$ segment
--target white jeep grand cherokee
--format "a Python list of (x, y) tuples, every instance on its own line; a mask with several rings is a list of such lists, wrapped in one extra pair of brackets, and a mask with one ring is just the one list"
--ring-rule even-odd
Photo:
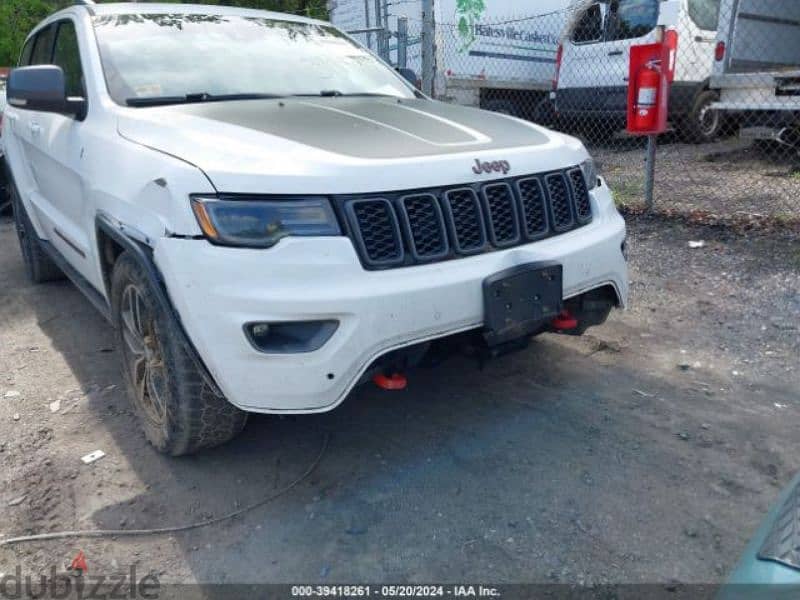
[(46, 19), (27, 38), (18, 67), (10, 75), (4, 137), (20, 243), (28, 272), (36, 283), (67, 274), (115, 327), (132, 399), (147, 437), (159, 451), (177, 455), (224, 442), (242, 430), (247, 412), (310, 413), (333, 410), (358, 383), (371, 380), (388, 389), (404, 387), (404, 372), (428, 354), (461, 347), (493, 355), (525, 345), (531, 336), (548, 330), (579, 334), (626, 301), (625, 227), (608, 190), (579, 141), (506, 116), (436, 102), (420, 94), (396, 72), (328, 23), (291, 16), (236, 8), (164, 4), (87, 4), (85, 0)]

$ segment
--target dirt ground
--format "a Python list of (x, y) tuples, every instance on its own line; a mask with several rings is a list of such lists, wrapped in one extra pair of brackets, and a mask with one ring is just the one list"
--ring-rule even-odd
[[(656, 159), (655, 200), (657, 209), (688, 214), (699, 211), (706, 212), (728, 221), (740, 221), (745, 217), (767, 218), (773, 222), (797, 225), (800, 219), (800, 152), (779, 145), (770, 151), (734, 137), (726, 137), (714, 143), (698, 144), (680, 143), (671, 133), (659, 137)], [(641, 204), (645, 185), (644, 168), (646, 152), (644, 139), (619, 136), (603, 144), (594, 144), (591, 149), (611, 187), (618, 203), (630, 205)]]
[[(797, 444), (800, 421), (800, 244), (787, 240), (733, 237), (723, 232), (641, 219), (630, 224), (632, 294), (630, 309), (582, 338), (542, 335), (527, 351), (493, 361), (480, 369), (466, 357), (410, 374), (409, 390), (394, 394), (363, 386), (333, 413), (308, 417), (254, 417), (240, 438), (221, 448), (182, 459), (163, 458), (146, 446), (124, 394), (112, 332), (75, 288), (67, 283), (32, 286), (25, 278), (11, 222), (0, 221), (0, 531), (3, 536), (71, 529), (130, 529), (179, 525), (226, 513), (271, 495), (303, 473), (330, 439), (317, 469), (287, 494), (230, 522), (179, 534), (137, 538), (74, 539), (0, 547), (0, 570), (36, 573), (64, 565), (81, 548), (94, 572), (154, 572), (165, 582), (357, 582), (454, 581), (599, 583), (606, 582), (720, 582), (780, 489), (800, 467)], [(80, 457), (100, 448), (107, 456), (89, 466)], [(703, 249), (689, 249), (689, 240), (705, 240)]]

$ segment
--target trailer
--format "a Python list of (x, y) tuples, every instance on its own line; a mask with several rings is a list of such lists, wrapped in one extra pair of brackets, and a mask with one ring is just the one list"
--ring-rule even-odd
[(714, 108), (734, 118), (740, 125), (740, 137), (775, 142), (800, 149), (800, 3), (796, 0), (722, 0), (711, 88), (719, 90), (720, 99)]
[[(436, 0), (433, 4), (433, 26), (435, 41), (434, 95), (440, 99), (464, 105), (481, 107), (535, 120), (537, 109), (549, 105), (548, 95), (552, 87), (560, 38), (575, 0), (538, 0), (534, 3), (522, 3), (517, 0)], [(359, 41), (392, 64), (410, 68), (421, 77), (422, 65), (422, 0), (406, 0), (402, 2), (388, 2), (384, 0), (330, 0), (329, 12), (332, 23), (345, 31), (352, 32)], [(404, 30), (406, 23), (408, 32), (405, 56), (398, 49), (396, 32)]]

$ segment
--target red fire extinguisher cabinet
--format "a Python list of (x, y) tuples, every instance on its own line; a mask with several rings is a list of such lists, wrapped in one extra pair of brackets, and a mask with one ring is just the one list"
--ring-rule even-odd
[(673, 31), (666, 31), (664, 42), (631, 47), (627, 107), (627, 132), (636, 135), (651, 135), (666, 132), (667, 123), (669, 92), (670, 85), (674, 77), (675, 58), (677, 49), (677, 34)]

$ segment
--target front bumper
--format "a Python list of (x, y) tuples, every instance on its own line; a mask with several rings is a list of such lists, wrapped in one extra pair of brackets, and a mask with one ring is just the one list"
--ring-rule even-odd
[[(614, 207), (608, 188), (604, 185), (592, 191), (593, 221), (589, 225), (562, 235), (506, 250), (434, 264), (381, 271), (364, 271), (349, 238), (287, 238), (269, 251), (219, 247), (200, 240), (163, 238), (157, 243), (154, 255), (176, 309), (193, 344), (228, 400), (242, 409), (255, 412), (306, 413), (330, 411), (344, 399), (373, 361), (388, 351), (482, 326), (483, 316), (482, 284), (485, 277), (519, 264), (555, 260), (563, 265), (564, 299), (604, 285), (614, 286), (621, 307), (626, 303), (628, 290), (627, 267), (621, 248), (625, 235), (625, 223)], [(338, 319), (340, 327), (326, 344), (314, 352), (298, 354), (265, 354), (257, 351), (246, 338), (241, 327), (248, 322), (318, 320)]]

